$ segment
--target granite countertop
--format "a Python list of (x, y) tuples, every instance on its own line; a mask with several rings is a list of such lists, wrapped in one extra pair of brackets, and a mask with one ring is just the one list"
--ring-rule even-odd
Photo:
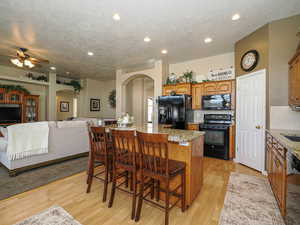
[(272, 129), (270, 130), (266, 130), (276, 139), (289, 150), (290, 150), (292, 154), (294, 154), (299, 160), (300, 158), (300, 142), (295, 142), (288, 139), (283, 135), (298, 136), (300, 136), (300, 130), (284, 130)]
[(167, 134), (169, 135), (168, 140), (174, 142), (190, 142), (195, 139), (205, 134), (206, 133), (202, 131), (184, 130), (179, 129), (163, 128), (162, 126), (158, 125), (146, 124), (148, 125), (140, 126), (134, 126), (126, 128), (119, 128), (108, 126), (107, 128), (111, 129), (126, 130), (136, 130), (141, 132), (150, 133), (162, 133)]

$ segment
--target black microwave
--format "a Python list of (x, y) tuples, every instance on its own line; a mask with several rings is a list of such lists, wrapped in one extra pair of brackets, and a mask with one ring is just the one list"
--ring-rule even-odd
[(202, 96), (202, 109), (205, 110), (231, 110), (231, 94), (218, 94), (216, 95), (210, 95)]

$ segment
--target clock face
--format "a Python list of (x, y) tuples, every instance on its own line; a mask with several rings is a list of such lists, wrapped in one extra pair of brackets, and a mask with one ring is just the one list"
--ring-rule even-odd
[(258, 62), (258, 52), (256, 50), (253, 50), (246, 52), (243, 56), (241, 60), (241, 66), (244, 71), (249, 71), (253, 70), (256, 66)]

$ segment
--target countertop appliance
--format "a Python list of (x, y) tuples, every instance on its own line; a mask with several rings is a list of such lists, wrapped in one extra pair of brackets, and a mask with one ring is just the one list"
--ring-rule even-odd
[(200, 130), (205, 132), (204, 151), (204, 155), (206, 156), (218, 158), (228, 160), (229, 158), (229, 127), (231, 126), (232, 122), (232, 116), (229, 114), (205, 114), (204, 117), (204, 123), (200, 124)]
[(231, 94), (218, 94), (216, 95), (210, 95), (202, 96), (202, 109), (207, 110), (231, 110)]
[(291, 160), (287, 161), (292, 165), (290, 165), (292, 169), (287, 176), (287, 189), (286, 208), (286, 215), (285, 219), (287, 225), (294, 225), (299, 223), (300, 219), (300, 161), (296, 156), (292, 155)]
[(158, 98), (159, 124), (167, 124), (172, 125), (172, 128), (179, 129), (185, 129), (186, 125), (187, 115), (187, 111), (192, 109), (191, 108), (191, 96), (189, 95), (175, 95), (171, 96), (159, 96)]

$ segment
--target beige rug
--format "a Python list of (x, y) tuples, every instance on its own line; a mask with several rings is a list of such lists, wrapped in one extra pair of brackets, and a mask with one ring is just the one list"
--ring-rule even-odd
[(77, 221), (61, 207), (57, 206), (54, 206), (40, 213), (26, 219), (21, 222), (14, 224), (17, 225), (82, 225)]
[(261, 178), (256, 177), (238, 173), (231, 173), (228, 185), (228, 189), (226, 195), (225, 200), (220, 219), (219, 225), (284, 225), (284, 222), (279, 210), (277, 203), (273, 194), (271, 188), (267, 179)]

